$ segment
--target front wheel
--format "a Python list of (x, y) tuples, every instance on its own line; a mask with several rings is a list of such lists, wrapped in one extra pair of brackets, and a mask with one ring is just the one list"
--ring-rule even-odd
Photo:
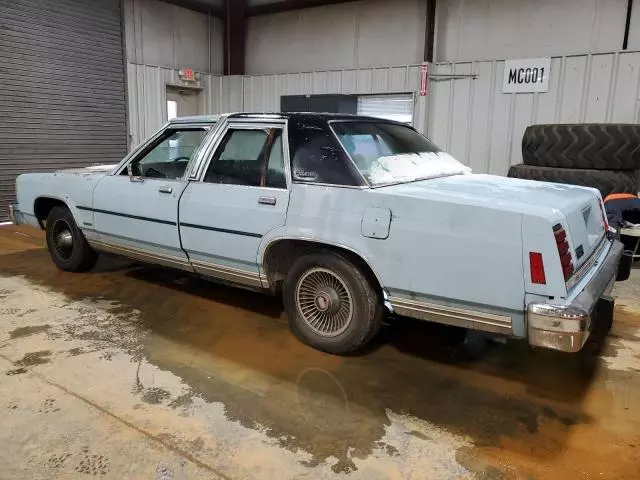
[(334, 354), (344, 354), (352, 352), (361, 347), (378, 332), (382, 323), (383, 309), (381, 298), (374, 286), (364, 273), (344, 256), (333, 252), (319, 252), (305, 255), (297, 260), (288, 273), (284, 283), (283, 300), (291, 328), (301, 340), (319, 350)]
[(97, 260), (97, 254), (88, 244), (83, 234), (77, 226), (72, 214), (66, 207), (59, 206), (52, 209), (47, 217), (46, 226), (46, 236), (47, 246), (51, 257), (56, 266), (62, 270), (73, 272), (81, 272), (89, 270), (94, 266)]

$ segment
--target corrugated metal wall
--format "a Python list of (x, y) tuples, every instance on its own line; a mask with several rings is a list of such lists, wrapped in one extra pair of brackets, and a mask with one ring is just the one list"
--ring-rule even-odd
[[(418, 92), (420, 85), (420, 65), (411, 66), (353, 69), (270, 75), (257, 75), (223, 78), (220, 94), (220, 101), (213, 101), (213, 107), (219, 106), (220, 112), (231, 111), (260, 111), (271, 112), (280, 110), (280, 96), (285, 95), (326, 94), (381, 94)], [(414, 123), (422, 132), (427, 124), (427, 97), (416, 97), (414, 112)]]
[(609, 53), (556, 57), (552, 58), (550, 84), (548, 93), (516, 94), (502, 94), (504, 61), (470, 62), (437, 64), (432, 70), (436, 74), (478, 74), (477, 79), (431, 81), (431, 95), (427, 131), (433, 140), (476, 171), (505, 175), (510, 165), (521, 163), (521, 140), (525, 129), (529, 124), (548, 123), (639, 122), (640, 52), (626, 52)]
[[(127, 63), (129, 110), (129, 149), (136, 146), (160, 128), (167, 121), (166, 102), (166, 91), (167, 85), (184, 86), (179, 77), (177, 69), (162, 67)], [(200, 79), (197, 86), (201, 89), (202, 112), (207, 113), (212, 113), (220, 111), (220, 87), (222, 83), (222, 77), (203, 73), (197, 73)]]
[[(260, 75), (222, 78), (219, 95), (212, 95), (210, 106), (213, 112), (238, 111), (275, 111), (279, 109), (281, 95), (317, 94), (328, 93), (363, 94), (413, 92), (416, 99), (414, 125), (441, 146), (479, 173), (506, 174), (511, 164), (521, 163), (520, 143), (525, 126), (536, 123), (598, 122), (639, 122), (640, 51), (628, 51), (553, 57), (549, 92), (532, 94), (502, 94), (504, 61), (441, 63), (430, 66), (431, 76), (428, 97), (419, 97), (420, 65), (398, 67), (355, 69), (273, 75)], [(451, 78), (473, 74), (478, 77)]]
[(118, 161), (126, 153), (126, 116), (125, 87), (120, 0), (59, 0), (55, 2), (32, 0), (13, 0), (0, 2), (0, 159), (0, 220), (7, 219), (9, 202), (14, 199), (14, 184), (16, 175), (28, 171), (49, 171), (57, 168)]
[[(521, 162), (521, 138), (526, 126), (535, 123), (598, 122), (640, 122), (640, 51), (628, 51), (583, 55), (553, 57), (549, 92), (532, 94), (502, 94), (504, 61), (438, 63), (429, 67), (432, 74), (427, 97), (419, 97), (420, 65), (394, 67), (336, 70), (285, 74), (220, 77), (202, 74), (204, 113), (220, 113), (234, 111), (279, 111), (281, 95), (321, 94), (362, 94), (415, 93), (414, 125), (442, 147), (479, 173), (506, 174), (510, 165)], [(165, 118), (165, 84), (177, 82), (177, 71), (163, 68), (130, 65), (130, 121), (135, 144), (161, 126)], [(476, 74), (476, 79), (462, 76)]]

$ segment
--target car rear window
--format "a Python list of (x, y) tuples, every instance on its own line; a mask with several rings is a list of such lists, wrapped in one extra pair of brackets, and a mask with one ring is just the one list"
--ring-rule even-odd
[(386, 122), (362, 121), (332, 122), (332, 127), (357, 168), (370, 185), (375, 186), (405, 182), (450, 175), (468, 173), (468, 168), (440, 149), (429, 140), (408, 126)]

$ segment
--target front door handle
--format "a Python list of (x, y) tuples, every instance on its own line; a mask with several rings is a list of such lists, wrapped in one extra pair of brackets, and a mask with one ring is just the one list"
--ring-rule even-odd
[(171, 194), (173, 190), (172, 187), (168, 186), (162, 186), (159, 188), (159, 192), (165, 194)]
[(259, 204), (270, 205), (276, 205), (276, 199), (275, 197), (261, 196), (263, 197), (259, 197), (258, 202)]

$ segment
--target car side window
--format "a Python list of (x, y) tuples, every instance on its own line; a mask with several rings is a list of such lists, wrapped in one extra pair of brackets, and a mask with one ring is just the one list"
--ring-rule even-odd
[(207, 133), (206, 129), (190, 129), (186, 130), (168, 129), (151, 148), (136, 158), (123, 170), (122, 174), (138, 176), (149, 178), (175, 179), (182, 178), (189, 162), (197, 148), (199, 147)]
[(275, 128), (253, 129), (236, 129), (230, 128), (215, 153), (205, 174), (204, 182), (253, 186), (268, 186), (276, 188), (286, 188), (286, 178), (284, 174), (284, 162), (282, 152), (282, 130)]
[(362, 177), (325, 123), (316, 120), (311, 117), (290, 124), (289, 132), (290, 144), (290, 153), (292, 160), (292, 178), (294, 182), (303, 183), (315, 183), (348, 186), (360, 186), (364, 185)]

